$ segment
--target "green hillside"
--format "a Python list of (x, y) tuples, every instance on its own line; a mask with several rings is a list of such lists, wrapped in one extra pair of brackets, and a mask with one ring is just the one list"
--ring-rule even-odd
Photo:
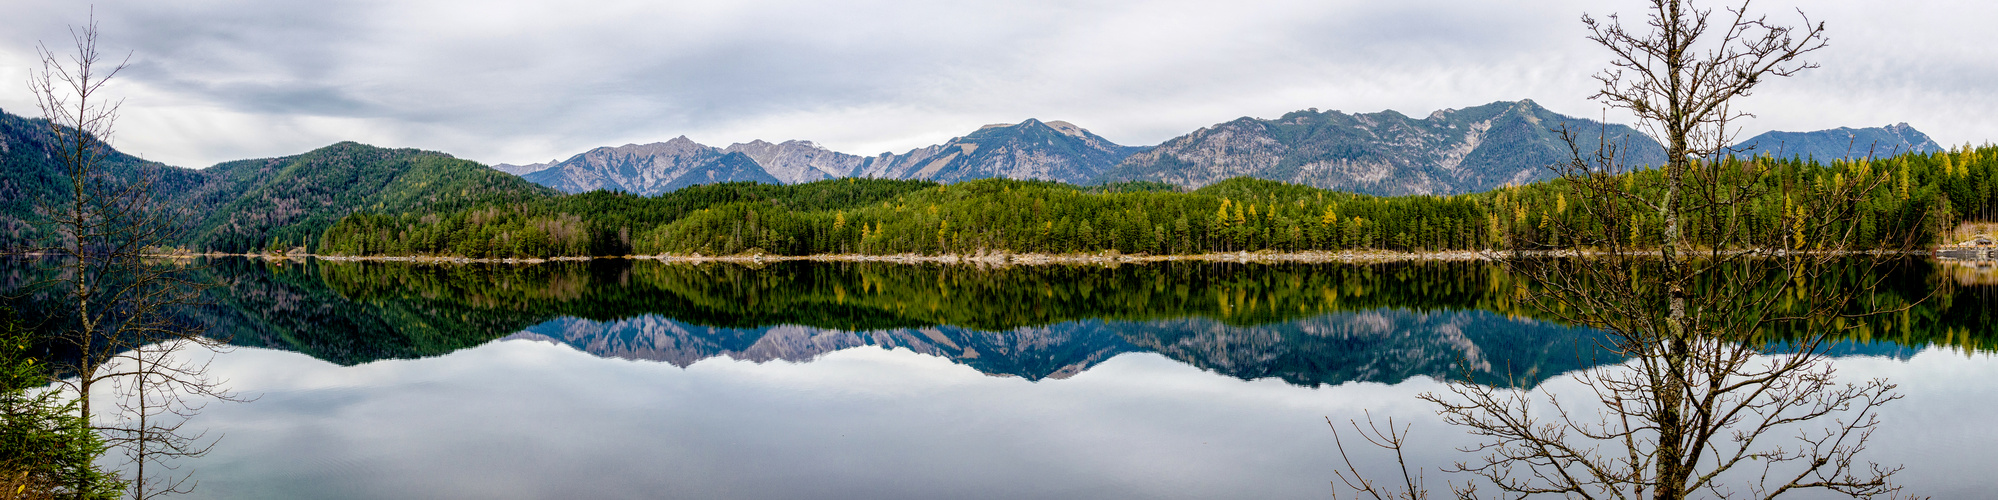
[(211, 207), (187, 240), (192, 248), (235, 253), (272, 248), (315, 247), (318, 236), (336, 221), (359, 210), (380, 214), (419, 214), (454, 211), (474, 206), (517, 203), (553, 196), (558, 192), (470, 161), (456, 159), (446, 154), (412, 149), (387, 149), (350, 142), (344, 142), (291, 157), (226, 162), (203, 171), (212, 181), (203, 189), (184, 195), (189, 206)]
[[(112, 151), (103, 173), (118, 186), (142, 178), (152, 178), (151, 194), (186, 224), (181, 245), (192, 250), (235, 252), (302, 246), (311, 249), (327, 227), (357, 210), (380, 214), (453, 212), (476, 206), (504, 205), (548, 198), (560, 193), (471, 161), (454, 158), (447, 154), (411, 149), (391, 149), (344, 142), (295, 156), (227, 162), (202, 170), (173, 167)], [(55, 242), (53, 236), (33, 226), (36, 205), (70, 200), (66, 174), (47, 153), (50, 140), (47, 122), (0, 112), (0, 251), (18, 251)]]
[[(0, 251), (19, 251), (36, 246), (52, 244), (56, 239), (45, 230), (34, 227), (36, 205), (57, 205), (72, 199), (73, 193), (61, 168), (47, 152), (52, 139), (46, 119), (30, 119), (0, 111)], [(201, 189), (210, 181), (201, 171), (168, 166), (157, 162), (150, 162), (113, 150), (106, 161), (105, 172), (117, 187), (146, 175), (153, 180), (153, 192), (162, 198)]]
[(340, 255), (446, 255), (476, 257), (531, 257), (619, 255), (653, 251), (649, 234), (670, 223), (720, 207), (747, 206), (787, 214), (800, 213), (825, 214), (877, 204), (890, 199), (941, 186), (931, 181), (861, 179), (849, 178), (790, 185), (736, 182), (692, 186), (652, 196), (600, 191), (544, 198), (534, 202), (508, 205), (490, 204), (454, 212), (363, 212), (347, 217), (326, 230), (320, 253)]

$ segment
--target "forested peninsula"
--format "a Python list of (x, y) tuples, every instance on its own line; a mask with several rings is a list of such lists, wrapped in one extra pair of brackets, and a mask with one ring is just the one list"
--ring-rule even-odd
[[(363, 211), (348, 215), (326, 229), (307, 250), (327, 256), (443, 256), (473, 258), (535, 258), (638, 255), (978, 254), (991, 252), (1180, 255), (1219, 252), (1292, 252), (1367, 249), (1414, 252), (1489, 249), (1508, 241), (1528, 241), (1547, 248), (1568, 248), (1556, 222), (1589, 224), (1585, 211), (1571, 204), (1571, 188), (1561, 179), (1465, 195), (1369, 196), (1251, 178), (1236, 178), (1185, 193), (1167, 184), (1144, 182), (1081, 186), (1053, 182), (988, 179), (946, 184), (924, 181), (845, 178), (792, 185), (729, 183), (694, 186), (650, 197), (603, 191), (485, 203), (451, 211)], [(1807, 243), (1824, 231), (1853, 231), (1862, 245), (1889, 249), (1903, 242), (1934, 245), (1957, 220), (1987, 219), (1994, 211), (1994, 178), (1998, 178), (1998, 147), (1967, 148), (1870, 160), (1732, 159), (1702, 168), (1720, 175), (1755, 175), (1762, 192), (1725, 212), (1754, 231), (1752, 241), (1775, 244), (1788, 237)], [(1837, 189), (1868, 189), (1851, 224), (1812, 228), (1810, 222), (1830, 210), (1818, 198)], [(1663, 228), (1638, 210), (1627, 244), (1653, 243)], [(1659, 169), (1645, 169), (1620, 175), (1625, 186), (1658, 186)], [(1709, 225), (1696, 223), (1687, 229), (1696, 241)]]

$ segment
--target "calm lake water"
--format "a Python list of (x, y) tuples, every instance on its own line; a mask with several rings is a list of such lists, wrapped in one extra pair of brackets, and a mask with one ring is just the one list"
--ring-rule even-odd
[[(1293, 265), (1179, 264), (1107, 267), (972, 267), (789, 263), (758, 267), (607, 261), (520, 266), (219, 261), (210, 270), (223, 284), (197, 318), (241, 348), (214, 357), (214, 371), (255, 402), (210, 405), (195, 424), (225, 436), (210, 455), (183, 464), (201, 481), (195, 498), (1327, 498), (1338, 459), (1326, 421), (1375, 416), (1413, 425), (1411, 458), (1440, 490), (1449, 478), (1435, 469), (1465, 457), (1452, 449), (1475, 442), (1414, 398), (1467, 365), (1476, 377), (1515, 374), (1541, 391), (1578, 394), (1565, 372), (1620, 361), (1599, 349), (1600, 333), (1546, 322), (1517, 301), (1513, 279), (1485, 264)], [(1907, 397), (1888, 406), (1868, 458), (1909, 466), (1898, 478), (1915, 493), (1943, 498), (1988, 497), (1998, 456), (1998, 362), (1992, 312), (1998, 296), (1986, 270), (1914, 261), (1890, 274), (1885, 296), (1938, 296), (1836, 347), (1842, 377), (1893, 379)], [(1386, 457), (1355, 448), (1370, 464)]]

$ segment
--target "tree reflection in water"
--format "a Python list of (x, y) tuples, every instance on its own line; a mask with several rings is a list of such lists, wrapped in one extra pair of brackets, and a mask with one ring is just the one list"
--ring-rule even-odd
[[(240, 345), (296, 351), (343, 365), (440, 355), (516, 334), (560, 342), (599, 356), (664, 361), (683, 367), (705, 358), (806, 361), (830, 351), (865, 345), (900, 348), (951, 359), (987, 373), (1037, 379), (1071, 376), (1122, 352), (1146, 351), (1242, 379), (1273, 377), (1304, 386), (1352, 381), (1395, 382), (1414, 376), (1447, 377), (1463, 362), (1477, 373), (1517, 376), (1528, 385), (1577, 368), (1621, 361), (1601, 349), (1602, 333), (1558, 324), (1520, 299), (1526, 283), (1482, 261), (1359, 265), (1178, 264), (1008, 267), (790, 262), (761, 266), (606, 260), (528, 265), (428, 265), (369, 262), (273, 262), (219, 258), (208, 268), (222, 284), (193, 318)], [(1936, 298), (1857, 328), (1834, 353), (1906, 356), (1928, 344), (1982, 352), (1992, 348), (1991, 285), (1962, 281), (1958, 267), (1917, 260), (1880, 271), (1890, 273), (1873, 292), (1879, 301), (1910, 301), (1935, 290)], [(17, 262), (17, 274), (33, 268)], [(1855, 284), (1869, 277), (1848, 275)]]

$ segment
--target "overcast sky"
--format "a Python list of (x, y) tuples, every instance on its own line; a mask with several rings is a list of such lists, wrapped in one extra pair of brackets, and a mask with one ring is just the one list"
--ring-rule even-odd
[[(115, 146), (169, 164), (201, 168), (225, 160), (296, 154), (342, 140), (436, 150), (487, 163), (531, 163), (567, 157), (593, 147), (662, 141), (682, 134), (716, 147), (756, 139), (808, 139), (848, 153), (869, 155), (939, 143), (988, 123), (1064, 119), (1126, 145), (1148, 145), (1240, 116), (1272, 117), (1303, 108), (1410, 114), (1530, 98), (1562, 114), (1602, 117), (1603, 107), (1587, 99), (1608, 54), (1585, 41), (1581, 14), (1641, 13), (1643, 1), (1568, 0), (1051, 1), (1035, 0), (682, 1), (320, 0), (310, 2), (106, 0), (94, 5), (107, 49), (132, 52), (131, 66), (108, 91), (126, 99)], [(1788, 21), (1799, 4), (1828, 25), (1832, 45), (1815, 56), (1824, 68), (1765, 86), (1744, 105), (1761, 116), (1746, 125), (1746, 134), (1909, 123), (1947, 145), (1998, 140), (1998, 44), (1988, 41), (1989, 20), (1998, 18), (1998, 2), (1787, 0), (1754, 5)], [(69, 26), (86, 21), (86, 2), (26, 0), (0, 4), (0, 110), (35, 117), (25, 83), (37, 40), (66, 48)]]

